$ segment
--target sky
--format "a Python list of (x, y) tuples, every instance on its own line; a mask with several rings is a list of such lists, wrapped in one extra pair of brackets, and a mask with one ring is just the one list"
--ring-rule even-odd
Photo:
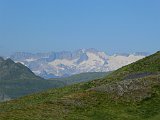
[(61, 51), (73, 51), (78, 49), (87, 48), (95, 48), (99, 50), (104, 51), (107, 53), (120, 53), (143, 52), (147, 52), (152, 53), (160, 50), (160, 0), (0, 0), (0, 55), (9, 55), (15, 52), (31, 52), (35, 53), (38, 52)]

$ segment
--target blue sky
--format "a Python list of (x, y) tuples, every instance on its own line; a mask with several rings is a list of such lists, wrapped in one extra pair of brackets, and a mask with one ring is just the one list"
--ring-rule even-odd
[(160, 0), (0, 0), (0, 55), (8, 55), (14, 52), (20, 51), (31, 52), (40, 52), (57, 51), (68, 50), (66, 51), (74, 50), (82, 48), (95, 48), (104, 51), (108, 53), (122, 53), (126, 52), (127, 53), (140, 51), (152, 53), (160, 49)]

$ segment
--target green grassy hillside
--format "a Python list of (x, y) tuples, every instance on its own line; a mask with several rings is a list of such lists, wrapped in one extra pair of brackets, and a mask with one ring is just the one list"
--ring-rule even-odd
[(112, 72), (89, 72), (85, 73), (82, 73), (74, 75), (64, 78), (54, 78), (49, 80), (55, 80), (63, 82), (65, 85), (69, 85), (82, 82), (86, 82), (91, 80), (103, 78), (104, 77), (111, 73)]
[(103, 79), (99, 80), (101, 81), (96, 81), (96, 85), (102, 84), (106, 84), (113, 81), (119, 81), (124, 79), (132, 75), (132, 76), (143, 73), (152, 73), (159, 72), (160, 70), (160, 51), (158, 51), (158, 52), (154, 54), (144, 58), (138, 61), (123, 67), (115, 71), (111, 74), (107, 76)]
[(62, 88), (54, 89), (41, 93), (37, 94), (33, 94), (29, 96), (23, 97), (19, 99), (7, 102), (1, 103), (0, 106), (0, 119), (5, 120), (60, 120), (159, 120), (160, 118), (160, 56), (160, 51), (154, 54), (141, 60), (129, 65), (122, 68), (112, 73), (108, 76), (102, 79), (73, 85)]

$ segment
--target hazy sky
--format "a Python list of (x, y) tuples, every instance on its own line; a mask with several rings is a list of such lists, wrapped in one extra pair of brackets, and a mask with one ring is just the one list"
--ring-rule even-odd
[(60, 51), (65, 50), (75, 50), (81, 48), (95, 48), (110, 53), (136, 52), (139, 51), (149, 52), (151, 53), (160, 50), (160, 0), (0, 0), (0, 55), (7, 55), (17, 51), (34, 52)]

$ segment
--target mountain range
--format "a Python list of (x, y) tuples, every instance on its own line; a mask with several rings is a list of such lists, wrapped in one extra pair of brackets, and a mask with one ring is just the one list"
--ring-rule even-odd
[(4, 103), (0, 103), (0, 118), (3, 120), (30, 119), (37, 120), (41, 119), (46, 120), (50, 119), (53, 120), (159, 120), (160, 118), (160, 56), (160, 51), (152, 55), (146, 57), (142, 59), (128, 65), (124, 66), (104, 77), (99, 79), (81, 83), (61, 88), (48, 90), (49, 91), (44, 92), (23, 97), (19, 99), (10, 101)]
[(136, 61), (143, 58), (147, 56), (149, 54), (145, 53), (139, 52), (131, 54), (119, 54), (109, 55), (104, 52), (91, 48), (92, 49), (82, 49), (71, 52), (67, 51), (58, 52), (40, 53), (34, 53), (36, 54), (23, 52), (18, 52), (10, 56), (10, 58), (16, 62), (19, 62), (25, 65), (31, 69), (35, 74), (44, 78), (55, 78), (71, 76), (71, 75), (76, 74), (88, 72), (106, 72), (115, 70), (121, 67)]

